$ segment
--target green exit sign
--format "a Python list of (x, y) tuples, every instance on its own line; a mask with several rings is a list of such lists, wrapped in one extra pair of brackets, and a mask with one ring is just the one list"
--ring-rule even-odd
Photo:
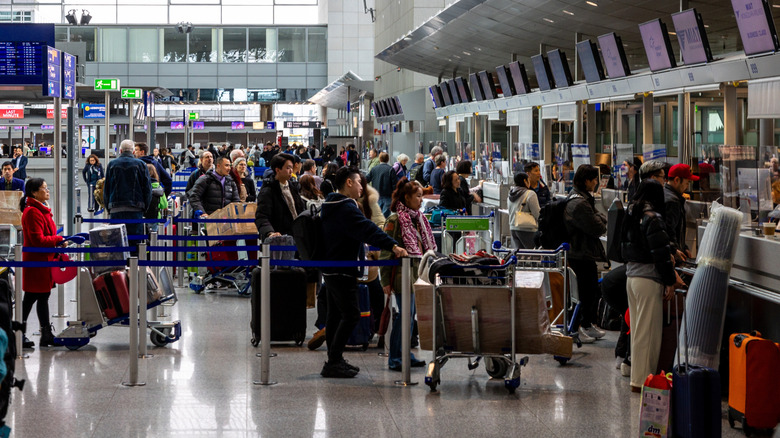
[(142, 89), (136, 89), (125, 88), (121, 89), (121, 98), (124, 99), (141, 99), (142, 97)]
[(199, 118), (199, 113), (197, 112), (192, 112), (188, 114), (188, 119), (191, 120), (198, 120)]
[(94, 79), (94, 91), (119, 91), (120, 87), (120, 83), (119, 79), (107, 79), (104, 78), (100, 79)]

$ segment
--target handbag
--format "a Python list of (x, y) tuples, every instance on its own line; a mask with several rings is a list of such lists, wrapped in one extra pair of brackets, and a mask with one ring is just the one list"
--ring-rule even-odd
[(392, 296), (387, 294), (386, 298), (385, 305), (382, 311), (378, 328), (377, 333), (378, 336), (383, 336), (387, 333), (391, 316), (391, 310), (392, 306), (391, 301)]
[(534, 228), (538, 226), (535, 218), (529, 212), (523, 211), (524, 206), (525, 207), (527, 200), (530, 195), (530, 189), (526, 194), (521, 204), (520, 209), (516, 212), (514, 220), (514, 227)]
[[(57, 284), (64, 284), (74, 279), (78, 273), (78, 268), (75, 266), (69, 266), (67, 267), (51, 267), (52, 280)], [(71, 261), (70, 257), (66, 254), (62, 253), (58, 253), (54, 255), (52, 262), (66, 262)]]

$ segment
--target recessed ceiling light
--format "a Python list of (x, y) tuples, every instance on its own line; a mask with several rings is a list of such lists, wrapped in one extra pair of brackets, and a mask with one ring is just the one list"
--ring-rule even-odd
[(780, 8), (780, 4), (773, 4), (772, 6), (775, 8)]
[(672, 35), (676, 36), (677, 35), (676, 32), (669, 31), (668, 34), (670, 35)]
[(548, 18), (544, 18), (542, 19), (550, 23), (554, 23), (554, 21)]
[(566, 14), (571, 15), (572, 15), (573, 17), (574, 13), (567, 10), (563, 10), (562, 12)]
[(598, 4), (592, 1), (586, 1), (586, 5), (587, 4), (591, 6), (598, 7)]
[(463, 51), (463, 54), (469, 56), (471, 55), (471, 53), (466, 51)]
[(704, 26), (705, 28), (709, 28), (709, 25), (705, 24)]

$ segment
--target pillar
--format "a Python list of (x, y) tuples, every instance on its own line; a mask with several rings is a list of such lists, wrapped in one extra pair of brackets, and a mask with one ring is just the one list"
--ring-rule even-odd
[(736, 88), (730, 85), (725, 85), (724, 90), (724, 145), (738, 145), (738, 136), (737, 132), (739, 128), (737, 121), (737, 95)]

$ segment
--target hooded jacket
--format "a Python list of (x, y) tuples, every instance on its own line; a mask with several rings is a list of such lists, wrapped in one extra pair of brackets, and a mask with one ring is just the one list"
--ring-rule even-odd
[(641, 218), (633, 217), (633, 203), (628, 208), (624, 231), (624, 238), (622, 244), (623, 256), (627, 263), (654, 264), (656, 272), (664, 285), (673, 285), (677, 281), (670, 253), (669, 237), (665, 230), (664, 218), (652, 209), (649, 204), (644, 206)]
[(573, 259), (599, 261), (607, 262), (606, 253), (600, 241), (600, 237), (607, 232), (607, 217), (595, 209), (595, 198), (589, 193), (576, 187), (572, 191), (572, 196), (567, 203), (564, 216), (566, 227), (570, 237), (570, 248), (569, 257)]
[(211, 170), (197, 180), (193, 187), (188, 194), (193, 212), (201, 211), (210, 214), (226, 206), (232, 202), (240, 202), (237, 186), (230, 175), (225, 176), (224, 186), (218, 179), (213, 170)]
[[(540, 207), (537, 195), (534, 191), (524, 187), (514, 186), (510, 190), (508, 198), (508, 203), (510, 230), (533, 232), (538, 231), (538, 221), (540, 213)], [(530, 227), (526, 226), (516, 227), (514, 219), (518, 211), (523, 211), (531, 214), (537, 222), (536, 226)], [(525, 203), (521, 202), (525, 199)]]

